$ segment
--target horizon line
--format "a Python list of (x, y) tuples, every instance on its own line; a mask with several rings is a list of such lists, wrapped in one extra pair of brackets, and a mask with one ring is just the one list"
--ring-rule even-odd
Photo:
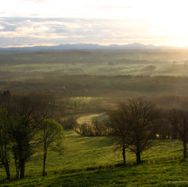
[(34, 45), (36, 44), (30, 45), (22, 45), (12, 46), (0, 47), (0, 49), (16, 48), (25, 48), (40, 47), (53, 47), (61, 45), (80, 45), (78, 44), (82, 45), (84, 44), (89, 45), (93, 45), (106, 46), (106, 47), (114, 45), (121, 46), (125, 46), (135, 44), (139, 44), (145, 46), (151, 46), (151, 45), (156, 47), (160, 47), (161, 46), (166, 47), (164, 46), (168, 47), (183, 48), (188, 47), (188, 45), (180, 45), (164, 44), (147, 44), (139, 43), (133, 42), (135, 43), (121, 44), (114, 43), (110, 44), (106, 45), (107, 44), (91, 43), (73, 43), (57, 44), (51, 44), (53, 43), (48, 44)]

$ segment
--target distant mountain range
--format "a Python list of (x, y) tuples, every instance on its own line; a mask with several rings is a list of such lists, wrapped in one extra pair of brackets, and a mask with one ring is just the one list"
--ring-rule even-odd
[(184, 49), (188, 49), (187, 47), (180, 48), (172, 46), (155, 46), (151, 44), (149, 45), (145, 45), (138, 43), (129, 44), (125, 45), (117, 45), (115, 44), (107, 46), (103, 45), (93, 44), (85, 44), (80, 43), (82, 44), (62, 44), (55, 46), (43, 46), (25, 47), (18, 47), (4, 48), (0, 48), (0, 51), (21, 51), (25, 52), (44, 51), (70, 51), (74, 50), (85, 51), (90, 50), (88, 51), (95, 50), (97, 51), (102, 50), (112, 51), (123, 50), (170, 50), (174, 49), (175, 50)]

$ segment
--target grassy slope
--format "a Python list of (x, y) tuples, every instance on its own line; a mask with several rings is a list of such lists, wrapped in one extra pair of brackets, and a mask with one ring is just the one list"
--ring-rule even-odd
[[(101, 184), (107, 184), (113, 186), (114, 182), (119, 184), (128, 182), (130, 185), (130, 180), (132, 180), (133, 184), (138, 184), (145, 181), (150, 183), (153, 179), (155, 181), (154, 183), (160, 182), (160, 176), (163, 180), (185, 180), (185, 177), (187, 177), (187, 171), (181, 175), (182, 168), (186, 168), (188, 164), (185, 162), (182, 163), (177, 161), (176, 162), (160, 164), (146, 165), (130, 167), (124, 169), (122, 168), (117, 168), (113, 170), (102, 170), (90, 172), (81, 172), (76, 174), (60, 175), (50, 175), (55, 171), (59, 172), (63, 170), (76, 169), (83, 169), (87, 167), (103, 166), (107, 165), (111, 165), (122, 162), (122, 157), (120, 152), (114, 153), (112, 149), (114, 145), (110, 140), (105, 137), (89, 137), (83, 136), (78, 134), (73, 131), (66, 131), (65, 150), (63, 155), (59, 155), (56, 153), (50, 152), (48, 159), (47, 168), (48, 176), (44, 178), (42, 177), (27, 178), (22, 180), (14, 181), (9, 182), (11, 183), (6, 183), (3, 185), (12, 186), (25, 185), (27, 184), (36, 185), (36, 183), (45, 186), (51, 185), (52, 186), (74, 186), (75, 183), (85, 186), (98, 186)], [(161, 144), (147, 151), (142, 154), (142, 159), (155, 159), (174, 156), (182, 156), (182, 147), (181, 143), (177, 140), (162, 140)], [(41, 174), (42, 168), (42, 156), (43, 155), (39, 154), (34, 156), (27, 164), (26, 169), (26, 174)], [(127, 162), (135, 162), (135, 155), (131, 153), (127, 152)], [(4, 177), (5, 173), (2, 168), (0, 171), (0, 178)], [(141, 179), (137, 179), (137, 175), (141, 175)], [(83, 179), (86, 183), (81, 183)], [(157, 177), (154, 177), (156, 172)], [(178, 178), (179, 174), (181, 176)], [(91, 183), (91, 185), (87, 185)], [(66, 185), (62, 184), (66, 183)]]
[(60, 174), (47, 176), (43, 177), (39, 177), (27, 178), (15, 181), (8, 182), (0, 185), (1, 186), (11, 186), (9, 187), (18, 186), (41, 186), (45, 187), (49, 186), (57, 187), (64, 186), (68, 187), (83, 186), (89, 187), (94, 186), (107, 186), (111, 187), (116, 186), (142, 186), (146, 187), (155, 186), (188, 186), (188, 182), (187, 177), (188, 173), (187, 169), (188, 165), (188, 161), (182, 160), (180, 161), (173, 161), (164, 163), (148, 165), (142, 165), (123, 168), (119, 168), (104, 170), (99, 170), (87, 172), (83, 172), (71, 174), (62, 175)]

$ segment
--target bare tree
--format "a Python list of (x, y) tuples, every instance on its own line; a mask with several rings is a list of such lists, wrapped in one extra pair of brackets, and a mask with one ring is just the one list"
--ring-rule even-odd
[(108, 137), (109, 137), (114, 141), (115, 141), (117, 146), (116, 147), (114, 150), (115, 151), (119, 149), (122, 149), (122, 153), (124, 164), (125, 167), (126, 165), (126, 148), (129, 147), (128, 137), (129, 131), (129, 126), (127, 122), (127, 117), (124, 112), (126, 111), (122, 110), (121, 109), (120, 107), (119, 109), (110, 113), (109, 114), (109, 123), (107, 123), (108, 127), (110, 127), (110, 133)]
[(105, 129), (105, 128), (104, 124), (103, 124), (96, 119), (93, 119), (92, 124), (93, 130), (94, 128), (95, 134), (96, 136), (100, 136), (104, 133)]
[(157, 122), (160, 117), (160, 110), (156, 109), (154, 105), (151, 102), (142, 100), (143, 99), (130, 99), (125, 103), (121, 103), (120, 102), (119, 107), (113, 115), (112, 114), (111, 120), (115, 120), (115, 123), (118, 128), (119, 134), (119, 140), (121, 140), (122, 139), (124, 143), (121, 145), (126, 145), (121, 147), (127, 147), (132, 153), (133, 151), (136, 155), (137, 164), (141, 164), (141, 153), (155, 145), (154, 141), (152, 140), (156, 133), (157, 132), (158, 124)]
[(152, 140), (153, 136), (156, 134), (158, 127), (158, 121), (160, 118), (160, 110), (156, 109), (154, 105), (151, 102), (142, 100), (143, 99), (132, 99), (127, 102), (127, 104), (122, 104), (121, 107), (122, 109), (127, 110), (126, 115), (127, 113), (128, 122), (130, 126), (130, 145), (129, 147), (130, 151), (134, 152), (136, 155), (137, 164), (141, 164), (141, 153), (146, 150), (150, 148), (156, 144), (156, 142)]
[(170, 111), (167, 117), (167, 118), (169, 121), (174, 131), (177, 132), (179, 138), (183, 143), (183, 152), (184, 158), (187, 158), (186, 149), (187, 149), (188, 135), (188, 111), (178, 110), (174, 109)]

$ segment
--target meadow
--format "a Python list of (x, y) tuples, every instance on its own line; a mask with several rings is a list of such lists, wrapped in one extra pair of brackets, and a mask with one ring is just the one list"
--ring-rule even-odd
[(180, 62), (175, 64), (171, 62), (161, 63), (163, 64), (158, 64), (154, 62), (150, 62), (150, 64), (141, 63), (135, 64), (127, 64), (125, 63), (109, 65), (109, 63), (107, 62), (99, 62), (95, 63), (85, 63), (69, 64), (69, 65), (61, 63), (45, 64), (46, 63), (40, 64), (20, 64), (5, 66), (1, 66), (0, 69), (2, 73), (5, 72), (18, 73), (21, 75), (18, 77), (13, 77), (7, 80), (23, 80), (27, 79), (31, 77), (37, 77), (54, 74), (59, 75), (98, 75), (96, 76), (105, 75), (110, 75), (115, 76), (119, 75), (148, 76), (183, 76), (188, 75), (188, 69), (184, 62)]
[(19, 180), (0, 184), (0, 186), (5, 187), (22, 186), (26, 187), (27, 186), (31, 187), (36, 186), (51, 187), (49, 186), (58, 187), (62, 186), (71, 187), (79, 186), (77, 187), (90, 186), (107, 186), (109, 187), (120, 186), (124, 187), (125, 186), (131, 187), (142, 186), (146, 187), (155, 186), (171, 187), (182, 186), (188, 186), (187, 175), (187, 168), (188, 166), (186, 160), (181, 160), (179, 161), (171, 161), (164, 163), (160, 163), (149, 165), (130, 166), (125, 168), (103, 169), (92, 171), (85, 171), (77, 173), (67, 174), (63, 174), (50, 175), (43, 177), (36, 177), (26, 178)]
[(7, 54), (5, 53), (0, 54), (0, 78), (3, 80), (24, 80), (48, 75), (95, 75), (99, 76), (102, 75), (115, 76), (119, 75), (146, 76), (184, 76), (188, 74), (187, 62), (188, 56), (186, 51), (176, 52), (144, 52), (138, 53), (121, 51), (117, 52), (91, 52), (74, 51), (70, 52), (40, 52)]
[[(183, 153), (182, 145), (180, 141), (171, 139), (159, 140), (158, 145), (142, 153), (142, 161), (150, 160), (151, 161), (138, 166), (134, 165), (135, 159), (135, 155), (127, 151), (126, 155), (127, 163), (131, 163), (132, 166), (114, 168), (114, 165), (122, 163), (122, 158), (121, 151), (113, 152), (115, 145), (108, 137), (89, 137), (78, 134), (72, 130), (66, 130), (65, 132), (66, 138), (64, 142), (64, 149), (63, 154), (60, 155), (55, 152), (49, 152), (46, 169), (49, 176), (41, 177), (42, 171), (42, 153), (36, 153), (26, 165), (26, 173), (27, 177), (24, 179), (2, 183), (0, 186), (59, 186), (74, 186), (76, 183), (76, 186), (124, 186), (122, 185), (134, 186), (143, 184), (156, 186), (160, 184), (172, 185), (167, 182), (170, 181), (186, 181), (187, 173), (186, 167), (188, 166), (186, 160), (180, 160), (182, 159), (165, 161), (158, 161), (161, 159), (166, 158), (172, 159), (176, 157), (181, 157)], [(104, 169), (93, 171), (85, 171), (93, 167), (100, 167)], [(5, 173), (2, 167), (0, 170), (0, 177), (1, 179), (5, 177)], [(12, 163), (11, 175), (15, 176), (14, 163)], [(75, 171), (78, 170), (79, 172), (68, 174), (71, 170)]]

